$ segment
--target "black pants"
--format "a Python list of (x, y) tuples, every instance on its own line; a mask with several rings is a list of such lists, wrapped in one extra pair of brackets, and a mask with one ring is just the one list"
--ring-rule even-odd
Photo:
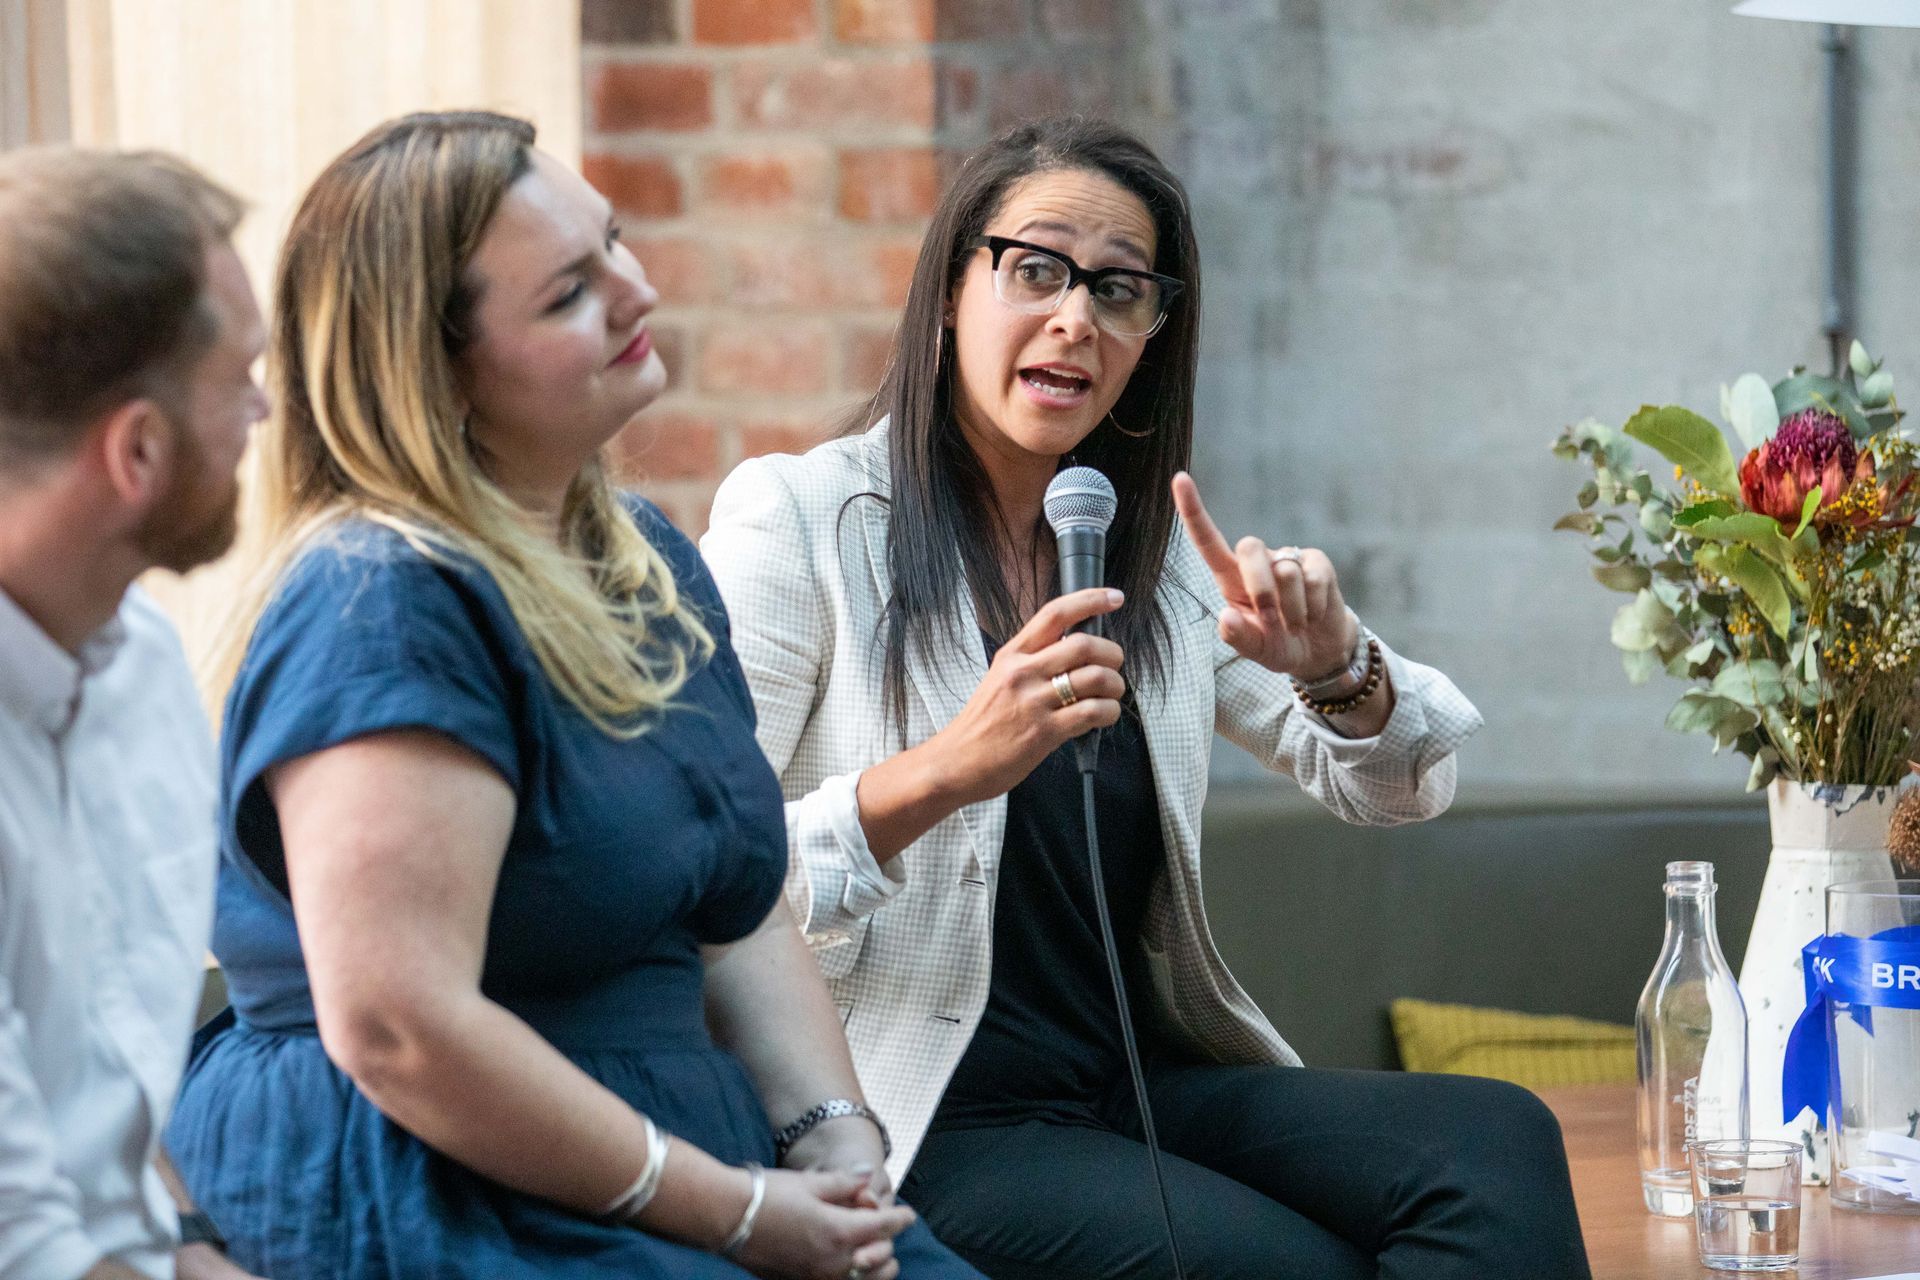
[[(1542, 1102), (1520, 1087), (1476, 1077), (1162, 1063), (1148, 1066), (1148, 1080), (1183, 1262), (1192, 1280), (1588, 1280), (1589, 1276), (1559, 1126)], [(1029, 1121), (1002, 1126), (943, 1130), (928, 1136), (901, 1190), (943, 1241), (995, 1280), (1161, 1280), (1174, 1274), (1131, 1089), (1124, 1076), (1101, 1106), (1107, 1129)]]

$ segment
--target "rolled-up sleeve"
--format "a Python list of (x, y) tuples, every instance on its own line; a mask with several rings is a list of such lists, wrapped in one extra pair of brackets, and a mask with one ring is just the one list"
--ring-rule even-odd
[(758, 742), (784, 783), (790, 855), (787, 891), (789, 905), (825, 968), (839, 948), (855, 949), (866, 919), (905, 886), (902, 859), (881, 867), (871, 853), (861, 826), (857, 798), (858, 772), (834, 775), (797, 797), (788, 782), (793, 756), (818, 702), (830, 661), (831, 628), (797, 503), (770, 459), (751, 459), (737, 468), (720, 487), (700, 546), (732, 619), (732, 640), (755, 700)]

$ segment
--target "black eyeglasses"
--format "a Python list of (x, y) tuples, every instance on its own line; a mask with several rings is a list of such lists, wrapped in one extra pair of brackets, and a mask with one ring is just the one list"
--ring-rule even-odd
[(1095, 323), (1110, 334), (1128, 337), (1148, 337), (1163, 325), (1172, 301), (1184, 287), (1180, 279), (1119, 266), (1087, 270), (1059, 251), (1001, 236), (980, 236), (970, 242), (969, 247), (991, 250), (995, 295), (1004, 305), (1029, 314), (1048, 314), (1059, 307), (1073, 288), (1084, 283), (1088, 287)]

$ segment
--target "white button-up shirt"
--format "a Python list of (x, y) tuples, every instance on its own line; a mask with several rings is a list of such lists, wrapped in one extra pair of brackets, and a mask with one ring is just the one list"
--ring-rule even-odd
[(182, 1072), (198, 1001), (211, 920), (216, 780), (210, 734), (177, 638), (157, 606), (135, 588), (112, 622), (84, 644), (78, 659), (55, 644), (4, 592), (0, 592), (0, 1280), (74, 1280), (105, 1256), (157, 1278), (172, 1277), (178, 1216), (151, 1163)]

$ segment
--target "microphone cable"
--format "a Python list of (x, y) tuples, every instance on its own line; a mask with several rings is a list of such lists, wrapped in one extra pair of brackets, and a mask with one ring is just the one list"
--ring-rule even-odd
[(1141, 1117), (1144, 1137), (1157, 1190), (1176, 1280), (1186, 1280), (1161, 1161), (1159, 1146), (1124, 980), (1123, 970), (1107, 903), (1097, 832), (1094, 779), (1099, 729), (1091, 730), (1075, 743), (1082, 783), (1083, 808), (1095, 906), (1119, 1016), (1123, 1044)]

